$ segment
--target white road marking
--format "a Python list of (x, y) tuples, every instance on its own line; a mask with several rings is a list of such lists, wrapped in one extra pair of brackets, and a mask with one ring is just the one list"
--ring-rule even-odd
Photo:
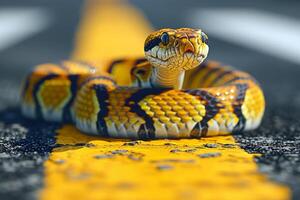
[(200, 27), (210, 35), (234, 43), (245, 46), (264, 53), (299, 64), (300, 64), (300, 21), (295, 19), (280, 15), (251, 9), (208, 9), (195, 10), (195, 15), (191, 16), (193, 25)]
[(46, 10), (39, 8), (3, 8), (3, 6), (0, 10), (0, 51), (12, 46), (40, 32), (50, 26), (51, 18), (50, 14)]

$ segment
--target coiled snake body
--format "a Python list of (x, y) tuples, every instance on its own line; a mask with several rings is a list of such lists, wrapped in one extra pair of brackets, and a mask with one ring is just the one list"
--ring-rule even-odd
[(96, 135), (108, 137), (150, 139), (161, 138), (196, 138), (207, 136), (225, 135), (235, 132), (254, 129), (260, 124), (265, 108), (264, 94), (255, 79), (247, 73), (235, 70), (228, 66), (224, 66), (217, 62), (211, 61), (202, 62), (208, 55), (207, 35), (200, 30), (187, 28), (179, 29), (162, 29), (149, 35), (145, 42), (145, 58), (115, 60), (97, 67), (87, 63), (74, 61), (63, 61), (59, 63), (48, 63), (37, 66), (27, 78), (22, 91), (22, 113), (30, 118), (68, 123), (74, 123), (78, 129), (86, 133)]

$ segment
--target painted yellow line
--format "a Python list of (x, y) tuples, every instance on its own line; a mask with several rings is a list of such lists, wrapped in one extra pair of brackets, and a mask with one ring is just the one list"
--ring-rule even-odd
[[(49, 159), (45, 163), (45, 187), (40, 194), (40, 199), (45, 200), (62, 199), (66, 200), (77, 199), (93, 200), (100, 199), (239, 199), (276, 199), (281, 200), (290, 198), (290, 190), (286, 187), (270, 181), (267, 177), (259, 172), (256, 164), (253, 160), (254, 155), (249, 154), (239, 147), (232, 136), (185, 140), (164, 140), (131, 142), (122, 140), (86, 136), (78, 131), (71, 125), (67, 125), (58, 131), (57, 140), (58, 147), (52, 152)], [(144, 18), (131, 7), (123, 5), (116, 1), (112, 3), (95, 4), (100, 1), (91, 1), (87, 6), (78, 36), (74, 57), (91, 60), (104, 59), (112, 56), (121, 56), (127, 54), (131, 56), (137, 55), (142, 49), (144, 33), (150, 31)], [(131, 45), (125, 45), (119, 48), (117, 40), (123, 43), (123, 37), (111, 38), (111, 34), (117, 35), (113, 32), (120, 34), (131, 35), (126, 43)], [(93, 43), (93, 39), (98, 37), (102, 41)], [(109, 45), (112, 40), (114, 45)], [(101, 49), (104, 47), (110, 50)], [(136, 33), (135, 29), (140, 29)]]
[(144, 55), (143, 51), (144, 41), (147, 35), (150, 33), (151, 29), (148, 22), (144, 18), (142, 14), (135, 8), (134, 8), (120, 0), (90, 0), (86, 5), (84, 16), (81, 23), (80, 28), (77, 34), (74, 53), (73, 54), (74, 59), (86, 60), (95, 62), (102, 59), (114, 59), (117, 57), (127, 57), (142, 56)]
[(171, 140), (141, 141), (137, 144), (115, 139), (104, 139), (86, 136), (79, 132), (72, 126), (66, 126), (58, 132), (57, 144), (62, 145), (51, 154), (50, 158), (45, 164), (46, 171), (45, 188), (41, 194), (42, 200), (63, 199), (159, 199), (276, 199), (280, 200), (289, 198), (289, 192), (287, 188), (271, 182), (263, 175), (258, 172), (252, 155), (239, 148), (231, 136), (188, 140)]

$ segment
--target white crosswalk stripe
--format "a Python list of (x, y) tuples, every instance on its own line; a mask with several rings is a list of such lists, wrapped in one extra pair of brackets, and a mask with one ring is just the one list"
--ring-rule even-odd
[(40, 8), (1, 8), (0, 11), (0, 51), (1, 51), (18, 43), (46, 29), (51, 24), (52, 18), (50, 14), (47, 11)]
[(208, 34), (218, 38), (262, 52), (300, 65), (300, 21), (282, 15), (251, 9), (224, 9), (219, 9), (206, 9), (196, 10), (191, 18), (193, 25), (203, 28)]

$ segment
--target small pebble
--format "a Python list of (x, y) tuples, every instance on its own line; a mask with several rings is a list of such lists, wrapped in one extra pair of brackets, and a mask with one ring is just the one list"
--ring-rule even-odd
[(131, 142), (126, 142), (122, 145), (125, 146), (134, 146), (140, 144), (140, 142), (138, 141), (129, 141)]
[(119, 154), (123, 155), (123, 154), (128, 152), (128, 150), (115, 150), (110, 152), (113, 154)]
[(187, 159), (189, 160), (175, 159), (167, 159), (163, 160), (160, 161), (164, 162), (179, 163), (193, 163), (194, 161), (195, 160)]
[(204, 147), (209, 148), (217, 148), (219, 146), (216, 144), (212, 143), (210, 144), (204, 144)]
[(179, 149), (173, 149), (169, 151), (172, 153), (174, 153), (183, 152)]
[(198, 150), (194, 148), (192, 149), (188, 149), (183, 151), (186, 152), (190, 152), (188, 153), (193, 152), (197, 151)]
[(164, 143), (164, 145), (168, 146), (172, 146), (176, 144), (170, 143)]
[(136, 156), (132, 154), (131, 154), (127, 156), (129, 157), (128, 158), (131, 160), (137, 161), (141, 161), (142, 159), (142, 157), (140, 156)]
[(5, 153), (0, 153), (0, 159), (6, 158), (10, 158), (11, 156), (8, 154), (4, 152)]
[(88, 145), (85, 143), (76, 143), (74, 146), (82, 147)]
[(198, 156), (201, 158), (208, 158), (217, 157), (221, 156), (221, 153), (217, 152), (212, 152), (214, 153), (209, 153), (199, 154)]
[(234, 148), (236, 146), (233, 144), (222, 144), (222, 147), (227, 148)]
[(62, 159), (58, 159), (53, 161), (57, 164), (64, 164), (65, 162), (66, 161)]
[(169, 170), (173, 168), (171, 165), (158, 165), (156, 168), (159, 170)]
[(114, 156), (110, 154), (98, 154), (100, 155), (95, 155), (94, 158), (96, 159), (100, 159), (111, 158)]
[(85, 180), (87, 179), (92, 175), (88, 173), (75, 174), (71, 174), (70, 172), (69, 176), (71, 179), (80, 180)]
[(97, 146), (96, 145), (91, 143), (87, 143), (85, 146), (89, 148)]

